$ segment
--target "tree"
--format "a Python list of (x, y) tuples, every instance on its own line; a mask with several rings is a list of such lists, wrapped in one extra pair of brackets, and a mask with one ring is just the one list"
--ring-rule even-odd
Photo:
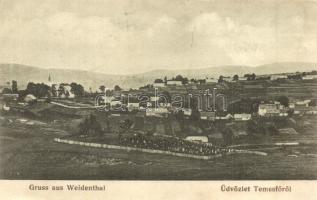
[(29, 82), (27, 86), (26, 93), (28, 94), (32, 94), (36, 97), (38, 98), (42, 97), (46, 97), (49, 94), (50, 88), (49, 86), (43, 83), (36, 83), (36, 84), (32, 82)]
[(182, 81), (183, 79), (184, 78), (180, 75), (177, 75), (175, 78), (176, 81)]
[(238, 81), (239, 80), (239, 76), (237, 74), (233, 76), (233, 81)]
[(167, 77), (165, 75), (164, 79), (164, 83), (167, 83)]
[(223, 78), (225, 78), (221, 75), (220, 74), (218, 81), (218, 83), (222, 83), (224, 81)]
[(73, 82), (69, 85), (71, 86), (71, 91), (75, 96), (80, 97), (84, 96), (85, 93), (84, 88), (81, 84), (78, 84)]
[(154, 83), (163, 83), (163, 80), (161, 79), (155, 79)]
[(187, 84), (188, 82), (188, 78), (186, 77), (180, 76), (182, 75), (178, 75), (173, 79), (176, 81), (181, 81), (183, 85), (184, 84)]
[(282, 104), (280, 105), (284, 105), (286, 107), (290, 106), (289, 105), (289, 98), (286, 96), (281, 96), (279, 97), (278, 97), (277, 101), (278, 101)]
[(121, 91), (122, 90), (120, 86), (116, 85), (114, 87), (114, 91)]
[(196, 83), (197, 83), (197, 80), (193, 78), (189, 80), (191, 81), (189, 82)]
[(247, 78), (247, 80), (255, 80), (256, 76), (254, 73), (252, 74), (246, 74), (243, 76)]
[(251, 77), (253, 81), (254, 79), (255, 81), (256, 76), (255, 73), (252, 73)]
[(16, 93), (14, 94), (18, 93), (17, 81), (13, 80), (12, 81), (12, 93)]
[(103, 85), (102, 84), (99, 88), (102, 93), (106, 93), (105, 92), (106, 87)]
[(184, 79), (183, 77), (182, 83), (183, 85), (188, 84), (188, 78), (186, 76)]
[(3, 94), (11, 94), (12, 92), (12, 90), (8, 88), (4, 88), (2, 91)]

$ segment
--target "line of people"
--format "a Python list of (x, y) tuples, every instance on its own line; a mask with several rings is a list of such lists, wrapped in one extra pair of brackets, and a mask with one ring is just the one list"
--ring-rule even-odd
[(144, 148), (148, 149), (168, 151), (173, 152), (190, 154), (204, 156), (215, 155), (221, 153), (225, 153), (229, 150), (222, 148), (216, 147), (208, 144), (202, 143), (197, 143), (173, 137), (153, 136), (148, 136), (140, 134), (135, 134), (131, 135), (121, 136), (119, 139), (120, 144), (126, 146), (134, 147), (139, 148)]

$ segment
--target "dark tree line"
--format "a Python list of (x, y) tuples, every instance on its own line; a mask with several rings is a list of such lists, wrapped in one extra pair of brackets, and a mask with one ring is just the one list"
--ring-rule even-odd
[(31, 94), (38, 98), (41, 97), (45, 97), (49, 95), (49, 93), (50, 87), (47, 85), (43, 83), (37, 83), (29, 82), (28, 84), (25, 92), (28, 94)]
[(73, 95), (80, 97), (84, 96), (85, 93), (84, 88), (81, 84), (78, 84), (74, 82), (73, 81), (70, 85), (71, 89), (71, 92), (75, 94)]
[(247, 78), (247, 80), (255, 80), (256, 79), (256, 75), (253, 73), (251, 74), (246, 74), (243, 76)]

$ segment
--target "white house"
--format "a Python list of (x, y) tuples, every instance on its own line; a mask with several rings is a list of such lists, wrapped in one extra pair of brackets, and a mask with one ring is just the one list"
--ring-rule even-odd
[(241, 113), (243, 114), (234, 114), (234, 119), (237, 121), (244, 121), (251, 120), (251, 114)]
[(274, 80), (283, 79), (287, 79), (287, 75), (284, 75), (274, 74), (270, 76), (270, 80)]
[(176, 85), (181, 86), (182, 85), (182, 81), (168, 80), (167, 83), (167, 85)]
[(304, 80), (308, 80), (317, 79), (317, 75), (306, 75), (301, 78)]
[(13, 100), (17, 100), (19, 96), (19, 94), (4, 94), (2, 95), (4, 99)]
[(304, 100), (302, 101), (298, 101), (294, 104), (298, 105), (302, 105), (308, 107), (310, 102), (312, 101), (310, 100)]
[(246, 77), (239, 77), (238, 80), (241, 81), (247, 81), (249, 79)]
[(153, 83), (153, 86), (154, 88), (165, 87), (165, 83)]
[(228, 120), (234, 117), (230, 114), (225, 115), (227, 116), (216, 116), (216, 119), (221, 120)]

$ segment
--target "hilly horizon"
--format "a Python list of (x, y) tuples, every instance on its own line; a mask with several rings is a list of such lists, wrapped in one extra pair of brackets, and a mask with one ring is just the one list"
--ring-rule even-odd
[(144, 85), (153, 83), (156, 78), (163, 78), (166, 76), (170, 78), (180, 75), (190, 78), (198, 78), (213, 77), (217, 78), (219, 75), (232, 76), (236, 74), (241, 76), (247, 73), (253, 73), (261, 75), (264, 74), (270, 74), (294, 72), (300, 72), (317, 70), (317, 63), (293, 62), (284, 62), (280, 63), (274, 63), (256, 66), (255, 67), (234, 65), (210, 67), (209, 68), (189, 69), (174, 69), (168, 70), (164, 69), (152, 70), (147, 72), (127, 75), (108, 74), (97, 72), (93, 72), (81, 70), (64, 69), (50, 68), (50, 69), (18, 64), (0, 64), (0, 77), (1, 81), (0, 85), (5, 85), (6, 82), (17, 79), (19, 88), (24, 89), (28, 82), (40, 82), (47, 83), (49, 74), (51, 77), (53, 82), (59, 83), (64, 82), (68, 83), (75, 82), (82, 84), (87, 91), (90, 87), (94, 90), (98, 89), (100, 85), (104, 85), (107, 87), (111, 88), (115, 85), (119, 85), (121, 87), (126, 89), (133, 88), (137, 88)]

